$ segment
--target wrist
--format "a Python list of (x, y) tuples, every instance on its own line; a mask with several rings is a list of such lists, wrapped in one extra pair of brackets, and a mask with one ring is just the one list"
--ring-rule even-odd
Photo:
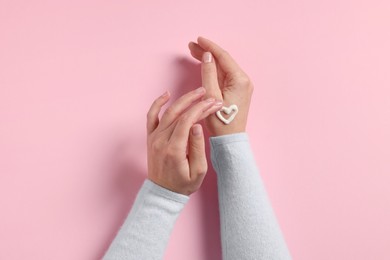
[(211, 123), (207, 125), (207, 129), (209, 130), (210, 136), (220, 136), (233, 134), (245, 132), (246, 131), (245, 126), (244, 126), (237, 124), (226, 125), (221, 122), (211, 122)]
[(234, 119), (231, 123), (227, 124), (223, 123), (222, 121), (218, 119), (216, 115), (210, 115), (210, 117), (206, 121), (206, 125), (208, 130), (210, 134), (210, 136), (219, 136), (232, 134), (244, 132), (246, 131), (247, 116), (243, 115), (239, 115), (236, 117)]

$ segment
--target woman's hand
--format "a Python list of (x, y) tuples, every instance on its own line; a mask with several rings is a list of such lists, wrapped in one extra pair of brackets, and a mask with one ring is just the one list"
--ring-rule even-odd
[(201, 125), (196, 123), (222, 108), (222, 101), (211, 98), (200, 100), (205, 94), (205, 88), (201, 87), (184, 95), (167, 108), (159, 121), (159, 113), (163, 105), (168, 102), (170, 95), (168, 92), (156, 99), (153, 103), (147, 115), (147, 143), (148, 165), (148, 178), (155, 183), (165, 188), (178, 193), (189, 195), (197, 190), (200, 186), (207, 171), (207, 164), (203, 131)]
[(239, 110), (235, 118), (230, 124), (226, 125), (214, 115), (209, 116), (206, 120), (206, 124), (212, 136), (222, 135), (236, 133), (245, 131), (252, 92), (253, 92), (253, 85), (248, 77), (237, 64), (229, 54), (215, 43), (200, 36), (197, 40), (198, 43), (190, 42), (189, 46), (192, 56), (202, 62), (202, 84), (206, 89), (206, 93), (205, 98), (213, 98), (223, 100), (224, 106), (228, 107), (233, 104), (237, 105)]

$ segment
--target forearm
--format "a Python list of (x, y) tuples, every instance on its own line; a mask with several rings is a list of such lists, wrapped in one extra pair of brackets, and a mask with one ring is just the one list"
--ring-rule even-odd
[(264, 186), (260, 177), (250, 146), (247, 133), (240, 133), (210, 138), (211, 148), (211, 159), (215, 170), (217, 174), (221, 228), (222, 247), (224, 260), (237, 259), (291, 259), (289, 252), (273, 211)]
[(119, 260), (123, 259), (130, 260), (135, 260), (143, 259), (147, 260), (162, 259), (164, 254), (165, 249), (175, 222), (178, 216), (190, 197), (170, 191), (158, 185), (147, 179), (142, 186), (139, 192), (131, 210), (105, 255), (103, 259), (108, 260)]

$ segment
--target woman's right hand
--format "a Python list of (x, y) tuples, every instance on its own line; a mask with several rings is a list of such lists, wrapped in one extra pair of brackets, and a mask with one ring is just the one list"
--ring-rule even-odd
[(202, 62), (202, 84), (206, 89), (206, 93), (205, 98), (214, 98), (219, 100), (223, 100), (224, 106), (228, 107), (233, 104), (238, 105), (238, 112), (235, 118), (230, 124), (226, 125), (213, 114), (206, 118), (206, 125), (212, 136), (222, 135), (243, 132), (245, 132), (249, 108), (253, 89), (253, 85), (246, 73), (241, 69), (229, 54), (229, 53), (213, 42), (203, 37), (198, 37), (197, 42), (190, 42), (189, 46), (192, 56)]
[(163, 105), (167, 103), (170, 96), (168, 92), (156, 99), (153, 103), (147, 115), (147, 141), (148, 163), (148, 178), (155, 183), (169, 190), (186, 195), (189, 195), (197, 190), (200, 186), (204, 178), (207, 171), (207, 162), (206, 158), (204, 137), (201, 125), (196, 123), (222, 108), (222, 101), (210, 98), (200, 101), (205, 93), (205, 88), (201, 87), (182, 96), (169, 107), (165, 111), (160, 120), (159, 113)]

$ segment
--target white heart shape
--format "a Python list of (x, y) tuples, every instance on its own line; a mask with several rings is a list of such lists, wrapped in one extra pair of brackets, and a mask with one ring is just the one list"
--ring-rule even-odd
[[(233, 104), (228, 107), (223, 106), (222, 109), (216, 112), (217, 117), (223, 122), (223, 123), (228, 124), (233, 120), (238, 112), (238, 106), (234, 104)], [(227, 115), (231, 114), (232, 115), (228, 118), (227, 119), (222, 116), (221, 111), (227, 114)]]

